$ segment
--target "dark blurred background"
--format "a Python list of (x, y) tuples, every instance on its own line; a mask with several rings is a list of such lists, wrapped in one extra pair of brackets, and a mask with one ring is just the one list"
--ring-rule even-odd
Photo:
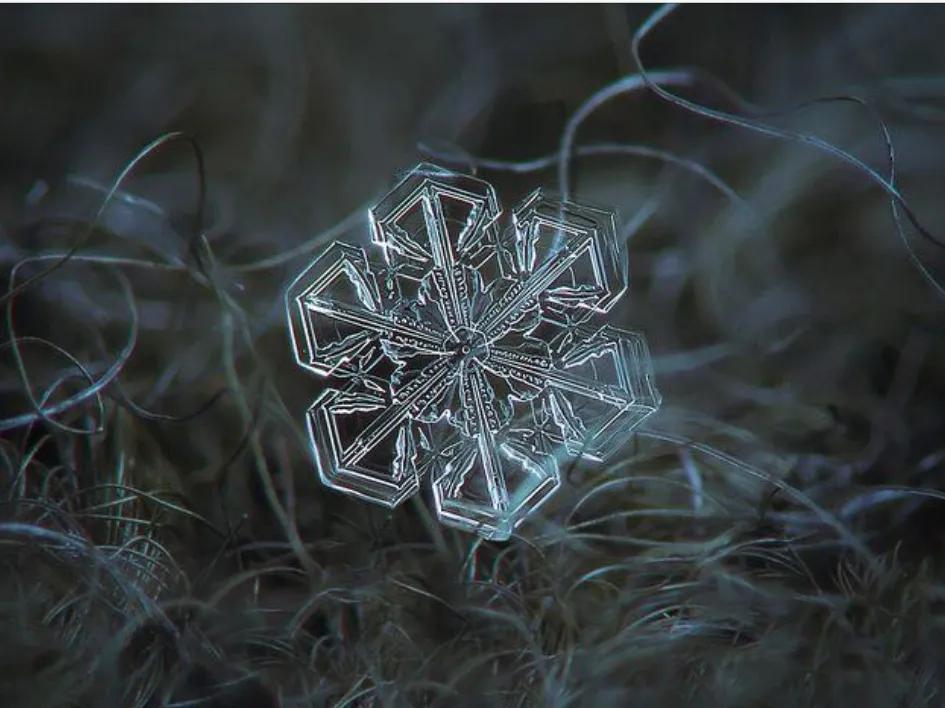
[[(7, 295), (0, 376), (0, 555), (0, 706), (565, 705), (940, 705), (943, 700), (941, 514), (945, 468), (945, 252), (907, 223), (898, 234), (888, 193), (861, 170), (798, 140), (776, 140), (704, 118), (641, 89), (606, 101), (579, 125), (574, 145), (622, 144), (630, 151), (573, 157), (569, 192), (576, 200), (616, 207), (628, 241), (632, 287), (612, 321), (647, 334), (664, 407), (613, 466), (575, 470), (553, 502), (505, 545), (438, 528), (421, 498), (392, 513), (343, 498), (318, 485), (300, 421), (322, 383), (293, 365), (283, 320), (282, 289), (327, 241), (367, 242), (366, 209), (407, 169), (422, 159), (474, 171), (494, 183), (508, 206), (538, 185), (561, 191), (556, 162), (523, 172), (522, 162), (558, 152), (567, 123), (596, 92), (636, 71), (630, 41), (655, 6), (350, 6), (21, 6), (0, 8), (0, 264), (15, 286), (35, 276), (29, 287)], [(704, 106), (754, 115), (781, 130), (818, 136), (889, 178), (885, 126), (895, 147), (897, 185), (928, 234), (945, 241), (945, 10), (935, 6), (736, 6), (679, 7), (642, 44), (646, 68), (690, 71), (689, 85), (670, 89)], [(190, 142), (173, 138), (143, 157), (102, 210), (115, 179), (145, 146), (171, 130), (193, 137), (205, 161), (206, 203), (196, 229), (201, 178)], [(46, 273), (75, 244), (74, 257)]]

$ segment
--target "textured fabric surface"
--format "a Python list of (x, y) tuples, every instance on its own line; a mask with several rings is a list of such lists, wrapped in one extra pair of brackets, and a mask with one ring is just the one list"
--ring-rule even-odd
[[(656, 8), (608, 6), (185, 7), (7, 7), (0, 10), (0, 261), (6, 278), (0, 376), (0, 699), (4, 708), (86, 706), (923, 706), (943, 702), (942, 488), (945, 483), (945, 320), (942, 190), (945, 186), (945, 12), (935, 7), (683, 7), (662, 19), (638, 45), (643, 63), (673, 96), (768, 125), (768, 135), (716, 119), (646, 88), (631, 51), (632, 38)], [(304, 412), (323, 384), (296, 368), (285, 328), (283, 290), (326, 243), (368, 244), (367, 210), (407, 168), (422, 160), (481, 175), (512, 205), (538, 186), (619, 211), (618, 231), (629, 247), (630, 287), (608, 321), (646, 335), (664, 405), (610, 464), (567, 468), (560, 492), (505, 543), (438, 526), (429, 511), (429, 490), (392, 512), (336, 494), (319, 484), (303, 426)], [(893, 184), (884, 127), (896, 151)]]

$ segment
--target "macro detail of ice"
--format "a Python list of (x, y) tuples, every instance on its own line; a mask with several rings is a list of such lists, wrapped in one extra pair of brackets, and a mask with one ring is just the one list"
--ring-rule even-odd
[(286, 305), (295, 357), (301, 366), (334, 382), (311, 404), (306, 417), (319, 475), (328, 487), (393, 508), (417, 492), (422, 479), (428, 478), (438, 517), (443, 523), (495, 539), (507, 539), (515, 527), (560, 487), (560, 468), (579, 456), (598, 461), (620, 448), (634, 427), (658, 408), (661, 399), (653, 384), (648, 352), (643, 336), (594, 322), (625, 294), (628, 279), (625, 249), (617, 241), (613, 213), (555, 200), (536, 190), (504, 217), (493, 188), (484, 181), (428, 165), (418, 165), (371, 212), (373, 251), (337, 242), (328, 246), (287, 289)]

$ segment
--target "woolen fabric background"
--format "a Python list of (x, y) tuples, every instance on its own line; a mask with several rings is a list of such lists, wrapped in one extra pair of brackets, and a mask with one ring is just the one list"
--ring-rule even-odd
[[(595, 102), (596, 93), (638, 72), (630, 42), (655, 6), (5, 7), (0, 12), (0, 258), (7, 281), (0, 393), (0, 706), (105, 706), (921, 706), (942, 704), (945, 614), (941, 530), (945, 474), (945, 301), (933, 281), (945, 282), (945, 216), (945, 10), (923, 6), (683, 6), (663, 19), (639, 45), (644, 66), (686, 75), (668, 90), (704, 106), (747, 116), (792, 135), (814, 136), (863, 160), (874, 176), (803, 138), (782, 139), (708, 118), (641, 88)], [(438, 525), (422, 495), (392, 512), (337, 495), (319, 484), (301, 421), (324, 383), (294, 365), (285, 328), (282, 291), (321, 247), (334, 240), (368, 244), (367, 208), (420, 159), (472, 172), (494, 183), (505, 206), (540, 186), (617, 209), (629, 252), (631, 289), (608, 321), (648, 337), (664, 407), (610, 464), (569, 468), (560, 492), (507, 543), (484, 542)], [(575, 129), (567, 185), (560, 184), (558, 156), (569, 125)], [(894, 147), (896, 184), (906, 199), (891, 207), (886, 127)], [(928, 233), (925, 237), (905, 218), (907, 206)]]

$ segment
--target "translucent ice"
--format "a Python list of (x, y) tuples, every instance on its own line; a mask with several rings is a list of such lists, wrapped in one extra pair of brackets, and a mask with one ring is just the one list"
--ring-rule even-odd
[(494, 189), (483, 180), (419, 164), (371, 212), (376, 261), (360, 248), (336, 242), (324, 250), (286, 291), (286, 304), (295, 355), (300, 365), (338, 383), (321, 394), (307, 412), (307, 421), (320, 478), (331, 488), (393, 508), (418, 491), (420, 480), (428, 474), (439, 520), (491, 539), (503, 539), (560, 486), (559, 462), (578, 456), (600, 460), (620, 447), (632, 429), (660, 405), (643, 336), (592, 322), (595, 315), (606, 313), (628, 288), (625, 250), (617, 243), (613, 213), (552, 199), (537, 189), (513, 210), (505, 225)]

